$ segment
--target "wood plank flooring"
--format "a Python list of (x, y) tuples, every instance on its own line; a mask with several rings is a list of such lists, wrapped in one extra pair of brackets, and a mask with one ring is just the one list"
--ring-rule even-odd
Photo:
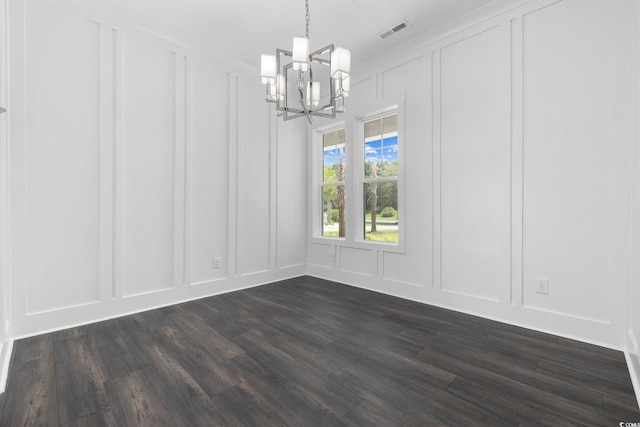
[(15, 345), (7, 391), (0, 399), (1, 426), (281, 426), (439, 426), (508, 426), (531, 425), (568, 426), (618, 426), (620, 422), (640, 422), (640, 415), (623, 354), (616, 351), (313, 278), (303, 277), (17, 341)]

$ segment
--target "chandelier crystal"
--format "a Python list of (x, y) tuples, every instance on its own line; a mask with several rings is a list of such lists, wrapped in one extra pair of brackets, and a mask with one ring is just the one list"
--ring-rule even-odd
[(312, 123), (312, 116), (331, 118), (335, 118), (337, 113), (345, 112), (345, 99), (349, 93), (351, 62), (351, 53), (348, 49), (336, 47), (332, 44), (310, 53), (309, 24), (310, 20), (308, 0), (305, 0), (306, 16), (306, 31), (304, 37), (294, 37), (292, 51), (276, 49), (276, 55), (261, 55), (261, 79), (266, 88), (265, 101), (275, 104), (276, 113), (285, 120), (301, 117), (306, 117)]

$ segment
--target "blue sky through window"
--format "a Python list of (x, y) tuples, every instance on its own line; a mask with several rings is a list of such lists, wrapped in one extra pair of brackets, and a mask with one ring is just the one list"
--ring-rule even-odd
[(369, 162), (378, 163), (382, 162), (382, 161), (390, 163), (395, 162), (398, 158), (398, 137), (396, 136), (389, 137), (382, 139), (374, 140), (365, 142), (365, 161)]
[(323, 153), (324, 161), (324, 166), (332, 166), (336, 164), (340, 163), (340, 159), (342, 158), (344, 164), (345, 154), (345, 148), (343, 144), (340, 146), (335, 146), (329, 147), (324, 149)]

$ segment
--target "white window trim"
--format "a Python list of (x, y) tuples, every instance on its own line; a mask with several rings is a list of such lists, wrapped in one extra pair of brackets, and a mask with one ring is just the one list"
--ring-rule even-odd
[[(404, 93), (399, 96), (393, 97), (387, 97), (368, 104), (366, 108), (356, 112), (352, 120), (352, 162), (351, 167), (353, 175), (351, 177), (351, 192), (346, 193), (353, 196), (355, 203), (353, 209), (351, 221), (353, 232), (352, 239), (354, 247), (381, 250), (385, 252), (405, 253), (405, 231), (404, 174), (405, 128)], [(398, 243), (390, 243), (365, 240), (364, 231), (364, 201), (363, 187), (365, 182), (381, 182), (396, 181), (395, 177), (391, 179), (384, 177), (373, 179), (364, 179), (364, 123), (369, 121), (388, 116), (393, 114), (398, 114), (398, 173), (397, 177), (398, 187)], [(347, 228), (347, 237), (349, 237), (349, 228)]]
[[(313, 243), (365, 249), (396, 253), (405, 253), (406, 232), (405, 211), (405, 168), (404, 155), (406, 138), (405, 131), (405, 92), (365, 103), (360, 106), (350, 107), (343, 115), (345, 121), (335, 122), (320, 121), (316, 127), (311, 128), (311, 171), (312, 175), (310, 193), (311, 224), (309, 242)], [(363, 203), (364, 161), (363, 122), (396, 113), (398, 117), (398, 243), (389, 243), (364, 240), (364, 208)], [(322, 209), (321, 205), (323, 176), (322, 159), (322, 135), (343, 128), (345, 129), (346, 155), (345, 193), (346, 201), (346, 234), (344, 238), (322, 236)], [(386, 181), (383, 176), (378, 181)]]
[[(341, 129), (345, 129), (346, 158), (345, 163), (346, 172), (345, 177), (345, 196), (347, 204), (349, 195), (347, 189), (347, 183), (349, 179), (350, 157), (348, 141), (344, 122), (335, 122), (331, 124), (312, 129), (312, 165), (311, 169), (312, 175), (311, 208), (312, 212), (311, 221), (311, 240), (318, 243), (339, 242), (343, 242), (347, 239), (343, 237), (327, 237), (322, 234), (322, 191), (317, 191), (325, 186), (323, 180), (324, 174), (322, 152), (323, 134), (330, 133)], [(348, 218), (349, 210), (347, 206), (347, 234), (349, 229)], [(337, 185), (340, 183), (331, 183), (331, 185)]]

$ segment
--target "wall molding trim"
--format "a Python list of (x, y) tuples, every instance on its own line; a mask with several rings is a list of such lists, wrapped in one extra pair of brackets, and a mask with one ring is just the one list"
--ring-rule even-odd
[(14, 340), (10, 339), (2, 343), (0, 351), (0, 393), (4, 393), (8, 379), (11, 359), (12, 355)]
[(7, 378), (13, 342), (10, 337), (10, 306), (9, 302), (10, 294), (10, 241), (11, 227), (9, 190), (10, 186), (9, 175), (9, 141), (8, 118), (11, 113), (11, 108), (9, 104), (8, 87), (9, 89), (8, 74), (9, 66), (7, 57), (8, 49), (8, 5), (7, 0), (0, 0), (0, 106), (9, 110), (0, 114), (0, 344), (1, 348), (0, 357), (0, 393), (4, 391)]

